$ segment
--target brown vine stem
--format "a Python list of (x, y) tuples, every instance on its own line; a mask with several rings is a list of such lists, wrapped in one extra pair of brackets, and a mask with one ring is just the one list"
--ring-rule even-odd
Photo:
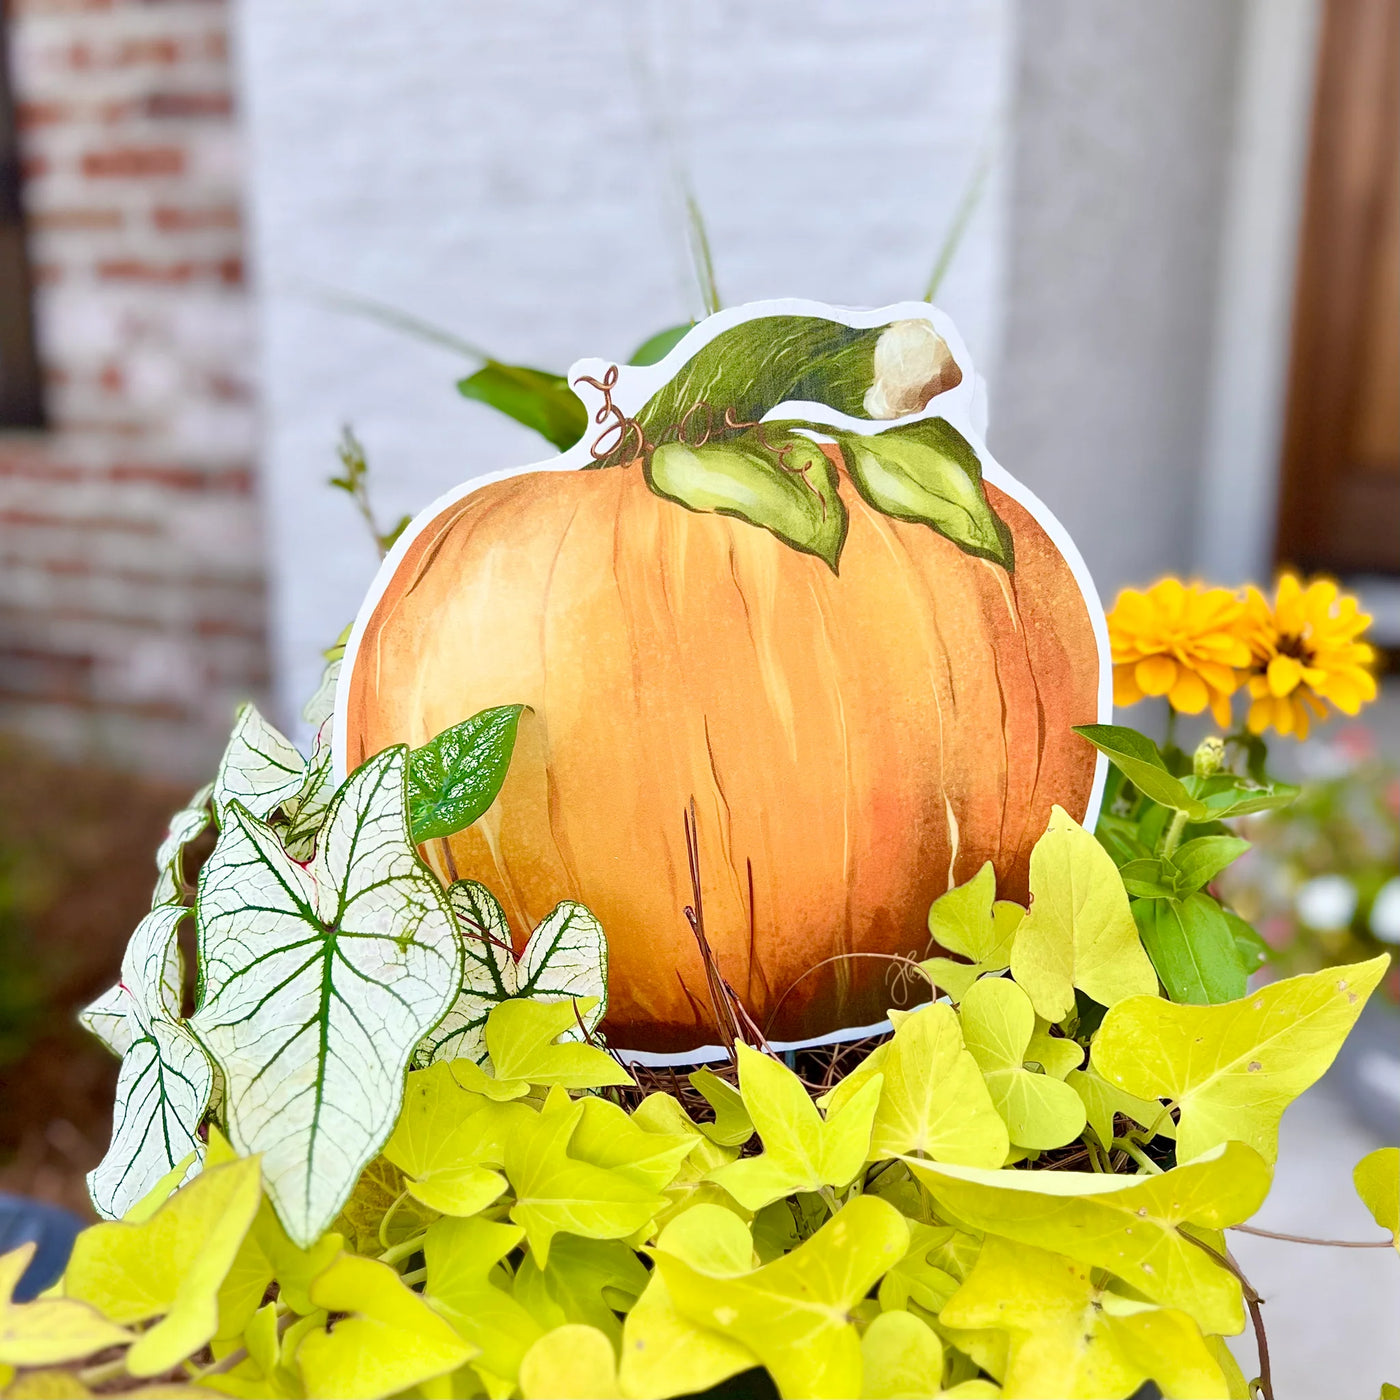
[(1235, 1277), (1240, 1283), (1255, 1335), (1259, 1366), (1258, 1389), (1264, 1400), (1275, 1400), (1267, 1339), (1262, 1316), (1263, 1300), (1227, 1249), (1223, 1255), (1204, 1241), (1178, 1228), (1178, 1234), (1204, 1252)]
[(1234, 1231), (1269, 1239), (1315, 1246), (1350, 1248), (1394, 1248), (1394, 1240), (1363, 1241), (1327, 1239), (1273, 1231), (1243, 1224), (1227, 1227)]
[(736, 1057), (735, 1043), (745, 1039), (730, 996), (730, 989), (720, 973), (705, 931), (695, 799), (692, 795), (688, 809), (683, 810), (683, 822), (694, 904), (685, 907), (684, 913), (700, 952), (716, 1026), (733, 1061)]

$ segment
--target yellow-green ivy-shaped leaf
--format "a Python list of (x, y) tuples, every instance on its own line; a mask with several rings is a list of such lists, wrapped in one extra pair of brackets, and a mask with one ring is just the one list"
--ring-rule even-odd
[(604, 1015), (607, 1002), (607, 944), (600, 923), (586, 907), (574, 901), (563, 901), (545, 917), (532, 933), (518, 963), (513, 954), (511, 930), (503, 908), (484, 885), (463, 879), (449, 887), (448, 897), (461, 934), (465, 961), (464, 984), (450, 1011), (419, 1047), (419, 1060), (423, 1063), (452, 1059), (488, 1060), (484, 1026), (493, 1008), (509, 998), (572, 1002), (576, 1011), (565, 1039), (576, 1039), (593, 1031)]
[(863, 1381), (860, 1395), (866, 1400), (907, 1400), (911, 1397), (936, 1397), (939, 1393), (944, 1360), (942, 1342), (927, 1324), (909, 1312), (883, 1312), (872, 1321), (861, 1339)]
[(1092, 1063), (1103, 1078), (1136, 1097), (1172, 1099), (1181, 1107), (1177, 1133), (1179, 1160), (1188, 1161), (1222, 1142), (1239, 1141), (1250, 1144), (1270, 1165), (1276, 1158), (1279, 1120), (1287, 1106), (1326, 1071), (1389, 963), (1388, 954), (1365, 962), (1274, 982), (1236, 1001), (1214, 1005), (1179, 1005), (1154, 997), (1134, 998), (1109, 1009), (1093, 1041)]
[(490, 1072), (467, 1058), (453, 1061), (462, 1086), (501, 1101), (525, 1096), (533, 1085), (577, 1090), (634, 1083), (614, 1058), (599, 1048), (559, 1039), (578, 1026), (578, 1015), (592, 1011), (592, 1001), (546, 1003), (516, 997), (502, 1001), (487, 1015), (485, 1041), (491, 1065)]
[(995, 1328), (1009, 1333), (1008, 1364), (1002, 1383), (1005, 1396), (1059, 1396), (1067, 1400), (1098, 1400), (1105, 1396), (1130, 1396), (1145, 1380), (1156, 1380), (1170, 1395), (1188, 1395), (1205, 1400), (1229, 1400), (1226, 1383), (1195, 1322), (1183, 1312), (1133, 1301), (1109, 1291), (1094, 1279), (1092, 1266), (1046, 1251), (989, 1234), (971, 1275), (945, 1307), (940, 1320), (953, 1328)]
[(697, 1145), (692, 1134), (656, 1132), (638, 1123), (634, 1117), (610, 1101), (594, 1096), (583, 1098), (583, 1112), (569, 1146), (570, 1154), (580, 1160), (615, 1172), (654, 1192), (661, 1193), (675, 1180), (681, 1166)]
[(407, 835), (404, 747), (385, 750), (361, 766), (334, 796), (313, 859), (305, 867), (286, 856), (274, 832), (235, 802), (226, 811), (222, 834), (202, 873), (197, 915), (204, 997), (189, 1023), (222, 1072), (226, 1096), (221, 1112), (230, 1140), (241, 1153), (263, 1153), (266, 1188), (291, 1238), (306, 1248), (332, 1223), (363, 1169), (392, 1131), (402, 1099), (405, 1071), (417, 1043), (450, 1006), (460, 980), (460, 947), (442, 888), (419, 858)]
[(1079, 1096), (1084, 1104), (1088, 1123), (1101, 1144), (1106, 1147), (1114, 1140), (1114, 1116), (1120, 1112), (1145, 1129), (1151, 1130), (1153, 1136), (1175, 1137), (1175, 1126), (1161, 1101), (1142, 1099), (1129, 1094), (1104, 1079), (1091, 1067), (1084, 1070), (1072, 1070), (1064, 1080)]
[(874, 1161), (909, 1154), (972, 1165), (992, 1167), (1004, 1164), (1009, 1145), (1006, 1126), (995, 1105), (976, 1059), (965, 1047), (957, 1015), (949, 1005), (935, 1002), (910, 1012), (891, 1012), (896, 1034), (842, 1081), (823, 1103), (829, 1114), (840, 1111), (874, 1073), (884, 1077), (866, 1159)]
[(726, 1276), (698, 1269), (677, 1256), (657, 1250), (655, 1259), (677, 1311), (694, 1322), (734, 1340), (761, 1359), (785, 1400), (847, 1399), (860, 1394), (862, 1368), (859, 1336), (850, 1320), (853, 1310), (908, 1248), (908, 1227), (898, 1211), (875, 1196), (857, 1196), (793, 1252), (744, 1275)]
[(311, 1286), (312, 1301), (332, 1314), (343, 1314), (332, 1324), (306, 1334), (296, 1352), (296, 1365), (310, 1395), (342, 1397), (346, 1400), (367, 1400), (392, 1394), (453, 1371), (478, 1353), (455, 1329), (402, 1281), (393, 1269), (379, 1261), (343, 1254)]
[[(634, 1400), (657, 1400), (683, 1392), (702, 1392), (760, 1363), (749, 1349), (733, 1339), (691, 1321), (675, 1309), (660, 1269), (654, 1269), (640, 1298), (624, 1320), (620, 1368), (623, 1392)], [(716, 1205), (698, 1204), (675, 1217), (660, 1233), (655, 1246), (704, 1274), (727, 1276), (747, 1273), (753, 1266), (753, 1245), (748, 1227), (732, 1212)]]
[(1067, 1037), (1053, 1035), (1049, 1023), (1038, 1017), (1035, 1029), (1027, 1048), (1026, 1061), (1039, 1065), (1044, 1073), (1060, 1080), (1066, 1080), (1070, 1072), (1079, 1068), (1084, 1060), (1084, 1050), (1076, 1041)]
[(995, 900), (995, 871), (988, 861), (971, 880), (948, 891), (933, 903), (927, 920), (932, 941), (970, 961), (960, 962), (938, 956), (921, 964), (955, 1003), (960, 1002), (968, 986), (984, 973), (1007, 969), (1015, 934), (1026, 911), (1014, 902)]
[(718, 1145), (726, 1147), (739, 1147), (753, 1136), (755, 1129), (741, 1094), (730, 1084), (708, 1069), (702, 1068), (688, 1074), (689, 1081), (715, 1112), (715, 1122), (699, 1124), (700, 1131)]
[(910, 1160), (909, 1165), (941, 1208), (962, 1223), (1108, 1270), (1146, 1298), (1190, 1314), (1203, 1331), (1229, 1335), (1239, 1331), (1245, 1322), (1238, 1280), (1181, 1231), (1184, 1225), (1214, 1231), (1247, 1219), (1262, 1203), (1270, 1185), (1270, 1171), (1256, 1152), (1240, 1142), (1231, 1144), (1156, 1176), (1119, 1176), (1089, 1172), (1001, 1170), (997, 1172)]
[(31, 1262), (37, 1246), (30, 1241), (0, 1256), (0, 1367), (46, 1367), (79, 1360), (105, 1348), (124, 1345), (133, 1339), (130, 1332), (104, 1317), (100, 1311), (84, 1302), (64, 1297), (42, 1297), (22, 1304), (13, 1301), (13, 1293)]
[[(907, 1309), (911, 1302), (935, 1317), (959, 1286), (960, 1279), (934, 1260), (935, 1252), (941, 1250), (958, 1231), (953, 1226), (932, 1226), (916, 1220), (906, 1219), (910, 1232), (910, 1245), (904, 1256), (886, 1274), (879, 1286), (878, 1298), (882, 1308), (888, 1311)], [(972, 1255), (974, 1259), (980, 1246), (980, 1240), (973, 1240)]]
[(181, 1163), (187, 1164), (180, 1180), (197, 1171), (204, 1146), (197, 1133), (213, 1090), (213, 1070), (208, 1057), (179, 1017), (180, 969), (176, 929), (190, 911), (179, 905), (163, 905), (144, 917), (132, 935), (123, 958), (121, 979), (110, 1007), (125, 1018), (124, 1034), (108, 1040), (112, 1045), (125, 1041), (115, 1100), (111, 1143), (103, 1159), (86, 1180), (97, 1213), (110, 1218), (120, 1218)]
[(534, 1114), (525, 1104), (494, 1101), (464, 1088), (456, 1081), (450, 1061), (409, 1074), (402, 1111), (383, 1154), (408, 1177), (406, 1188), (417, 1201), (445, 1215), (471, 1216), (490, 1204), (506, 1187), (505, 1178), (489, 1168), (504, 1163), (504, 1143), (510, 1132)]
[(604, 1332), (615, 1346), (621, 1346), (622, 1328), (616, 1313), (632, 1309), (648, 1282), (649, 1274), (631, 1245), (619, 1240), (584, 1239), (562, 1232), (552, 1243), (547, 1267), (541, 1267), (528, 1252), (516, 1272), (512, 1294), (546, 1332), (567, 1322), (583, 1322)]
[(126, 1367), (133, 1376), (156, 1376), (200, 1349), (218, 1330), (218, 1292), (254, 1219), (260, 1199), (259, 1161), (250, 1157), (210, 1169), (177, 1192), (146, 1221), (139, 1224), (108, 1221), (79, 1234), (60, 1286), (63, 1296), (77, 1298), (96, 1307), (113, 1322), (124, 1325), (159, 1319), (133, 1343), (126, 1356)]
[(741, 1044), (737, 1048), (741, 1094), (765, 1149), (760, 1156), (740, 1159), (712, 1173), (710, 1179), (722, 1186), (745, 1208), (752, 1211), (793, 1192), (818, 1190), (824, 1186), (844, 1187), (858, 1174), (867, 1157), (873, 1120), (878, 1106), (883, 1080), (876, 1074), (824, 1121), (800, 1079), (781, 1062)]
[(1012, 976), (1026, 990), (1038, 1014), (1052, 1023), (1063, 1019), (1074, 1009), (1076, 987), (1106, 1007), (1132, 995), (1157, 993), (1157, 976), (1140, 940), (1125, 890), (1112, 859), (1091, 833), (1084, 830), (1061, 808), (1055, 805), (1046, 831), (1033, 848), (1030, 866), (1031, 906), (1016, 932), (1010, 962)]
[(961, 1006), (961, 1025), (964, 1042), (981, 1071), (995, 1107), (1005, 1123), (1011, 1144), (1028, 1149), (1049, 1149), (1069, 1143), (1079, 1136), (1086, 1124), (1084, 1106), (1076, 1093), (1056, 1077), (1024, 1068), (1035, 1027), (1035, 1013), (1028, 995), (1015, 983), (1003, 977), (987, 977), (970, 986)]
[(586, 1324), (565, 1324), (541, 1336), (529, 1349), (520, 1365), (520, 1384), (523, 1400), (619, 1400), (616, 1361), (611, 1343), (604, 1333)]
[(511, 1294), (511, 1280), (499, 1264), (524, 1238), (523, 1228), (478, 1217), (469, 1219), (445, 1219), (429, 1228), (424, 1245), (426, 1268), (425, 1299), (479, 1352), (471, 1364), (492, 1400), (503, 1400), (514, 1392), (521, 1359), (544, 1329)]
[(623, 1173), (591, 1164), (570, 1155), (568, 1146), (584, 1114), (583, 1101), (569, 1102), (562, 1090), (552, 1089), (545, 1110), (512, 1134), (506, 1145), (504, 1169), (517, 1197), (510, 1210), (511, 1218), (525, 1230), (532, 1254), (541, 1266), (547, 1264), (551, 1240), (560, 1230), (593, 1239), (626, 1238), (648, 1223), (666, 1204), (667, 1199)]
[(1357, 1163), (1353, 1171), (1353, 1182), (1358, 1195), (1380, 1227), (1388, 1233), (1395, 1248), (1400, 1252), (1400, 1147), (1382, 1147), (1371, 1152)]

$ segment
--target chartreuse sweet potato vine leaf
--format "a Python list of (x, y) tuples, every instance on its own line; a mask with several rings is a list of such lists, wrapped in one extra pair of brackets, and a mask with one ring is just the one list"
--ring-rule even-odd
[(131, 1333), (85, 1302), (63, 1297), (43, 1297), (23, 1304), (13, 1301), (14, 1292), (34, 1256), (37, 1246), (30, 1241), (0, 1256), (0, 1367), (46, 1367), (81, 1359), (106, 1348), (123, 1345), (132, 1340)]
[(593, 1032), (607, 1009), (607, 942), (598, 920), (584, 905), (564, 900), (534, 929), (518, 963), (514, 956), (509, 925), (501, 905), (484, 885), (465, 879), (450, 886), (448, 896), (461, 935), (466, 964), (462, 989), (448, 1014), (419, 1048), (419, 1058), (423, 1063), (460, 1059), (484, 1062), (488, 1057), (484, 1034), (487, 1017), (496, 1006), (512, 998), (526, 998), (542, 1002), (570, 1001), (575, 1009), (570, 1035)]
[(328, 811), (314, 858), (304, 867), (285, 855), (275, 833), (236, 803), (230, 805), (220, 840), (202, 872), (197, 916), (204, 997), (190, 1024), (221, 1069), (225, 1086), (223, 1114), (232, 1144), (242, 1153), (263, 1153), (266, 1187), (292, 1240), (306, 1248), (331, 1224), (362, 1169), (392, 1131), (402, 1097), (405, 1070), (416, 1044), (450, 1006), (460, 983), (460, 951), (456, 930), (441, 887), (419, 860), (407, 833), (405, 749), (385, 750), (356, 771), (337, 794)]
[(581, 1323), (565, 1323), (544, 1334), (528, 1351), (520, 1366), (521, 1394), (525, 1400), (619, 1400), (616, 1361), (612, 1344), (607, 1335), (596, 1327)]
[(517, 704), (486, 709), (435, 736), (431, 741), (411, 752), (409, 763), (409, 811), (413, 840), (418, 844), (452, 834), (472, 824), (491, 806), (504, 782), (514, 747), (520, 714), (525, 707)]
[(1286, 1107), (1325, 1072), (1389, 963), (1388, 954), (1367, 962), (1328, 969), (1270, 984), (1237, 1001), (1211, 1006), (1178, 1005), (1153, 997), (1134, 998), (1109, 1009), (1093, 1042), (1092, 1065), (1105, 1080), (1138, 1097), (1171, 1099), (1181, 1108), (1177, 1134), (1179, 1160), (1188, 1161), (1226, 1141), (1248, 1142), (1270, 1165), (1276, 1159), (1278, 1124)]
[(1358, 1195), (1380, 1227), (1388, 1233), (1395, 1248), (1400, 1252), (1400, 1147), (1383, 1147), (1373, 1151), (1357, 1163), (1353, 1171), (1353, 1181)]
[(1008, 967), (1015, 934), (1026, 911), (1014, 902), (995, 900), (995, 873), (991, 862), (986, 862), (972, 879), (952, 889), (935, 901), (928, 915), (929, 934), (936, 944), (969, 960), (965, 963), (942, 957), (931, 958), (922, 964), (940, 989), (946, 991), (955, 1003), (960, 1002), (968, 986), (985, 973), (1003, 971)]
[(1050, 1149), (1071, 1142), (1082, 1132), (1086, 1121), (1084, 1105), (1073, 1089), (1051, 1075), (1025, 1067), (1035, 1029), (1035, 1014), (1028, 996), (1017, 984), (1005, 978), (986, 977), (970, 986), (961, 1005), (962, 1038), (983, 1077), (992, 1102), (1004, 1122), (1012, 1144), (1025, 1149)]
[(199, 1349), (218, 1330), (218, 1294), (257, 1212), (260, 1197), (258, 1161), (250, 1158), (214, 1166), (180, 1190), (143, 1223), (108, 1222), (80, 1233), (59, 1288), (63, 1297), (76, 1298), (95, 1307), (114, 1323), (129, 1325), (159, 1319), (132, 1343), (124, 1363), (133, 1376), (150, 1376), (166, 1371)]
[(1007, 1130), (975, 1057), (966, 1049), (956, 1013), (947, 1004), (935, 1003), (910, 1012), (891, 1012), (896, 1035), (871, 1054), (823, 1100), (829, 1115), (846, 1105), (874, 1075), (884, 1077), (867, 1156), (872, 1161), (908, 1154), (978, 1166), (997, 1167), (1004, 1163), (1009, 1147)]
[(1080, 827), (1063, 809), (1055, 805), (1046, 831), (1033, 848), (1030, 866), (1031, 906), (1016, 932), (1010, 963), (1013, 978), (1028, 993), (1037, 1013), (1052, 1023), (1065, 1017), (1074, 1009), (1076, 988), (1106, 1007), (1134, 994), (1155, 994), (1157, 977), (1140, 941), (1124, 889), (1112, 860), (1092, 834)]
[(578, 1090), (634, 1083), (618, 1062), (599, 1048), (565, 1039), (593, 1009), (592, 999), (549, 1003), (512, 997), (496, 1005), (487, 1015), (484, 1036), (491, 1072), (468, 1059), (451, 1060), (456, 1080), (466, 1088), (500, 1101), (524, 1097), (533, 1086)]
[(521, 1242), (525, 1232), (518, 1226), (477, 1217), (470, 1219), (446, 1219), (429, 1228), (424, 1245), (427, 1274), (424, 1299), (450, 1322), (464, 1340), (478, 1350), (470, 1365), (493, 1400), (504, 1400), (515, 1391), (520, 1361), (544, 1329), (510, 1293), (510, 1278), (500, 1264)]
[(1194, 1320), (1184, 1312), (1131, 1299), (1111, 1290), (1089, 1265), (989, 1234), (972, 1273), (942, 1311), (939, 1321), (957, 1329), (999, 1329), (1009, 1334), (1008, 1361), (1002, 1384), (1006, 1396), (1058, 1396), (1068, 1400), (1098, 1400), (1105, 1396), (1129, 1396), (1150, 1378), (1170, 1395), (1228, 1398), (1227, 1382)]
[(304, 1336), (296, 1352), (296, 1365), (309, 1395), (344, 1397), (348, 1400), (369, 1400), (398, 1392), (455, 1370), (477, 1355), (478, 1351), (384, 1263), (344, 1253), (309, 1287), (312, 1301), (328, 1313), (342, 1316)]
[(528, 1252), (518, 1265), (513, 1286), (514, 1296), (546, 1330), (568, 1323), (585, 1323), (605, 1333), (615, 1348), (621, 1344), (621, 1324), (616, 1312), (630, 1310), (647, 1285), (648, 1274), (632, 1244), (617, 1240), (589, 1240), (563, 1233), (552, 1244), (548, 1265), (542, 1268)]
[(895, 1208), (873, 1195), (855, 1197), (794, 1251), (757, 1269), (738, 1274), (701, 1268), (658, 1248), (654, 1257), (674, 1306), (682, 1316), (747, 1348), (765, 1365), (783, 1397), (849, 1397), (861, 1394), (862, 1364), (860, 1339), (851, 1319), (853, 1310), (908, 1248), (908, 1224)]
[(406, 1189), (417, 1201), (445, 1215), (470, 1216), (485, 1208), (506, 1189), (506, 1179), (493, 1169), (503, 1164), (505, 1138), (532, 1112), (521, 1104), (497, 1102), (463, 1088), (455, 1079), (449, 1062), (409, 1074), (403, 1107), (383, 1154), (406, 1174)]
[(1064, 1081), (1078, 1094), (1085, 1107), (1088, 1125), (1103, 1146), (1109, 1146), (1115, 1134), (1115, 1115), (1123, 1114), (1152, 1136), (1175, 1137), (1175, 1125), (1166, 1107), (1160, 1101), (1143, 1099), (1126, 1093), (1122, 1089), (1106, 1080), (1092, 1067), (1070, 1071)]
[(754, 1125), (742, 1096), (734, 1087), (708, 1069), (702, 1068), (688, 1074), (689, 1082), (703, 1097), (715, 1113), (715, 1122), (698, 1124), (701, 1132), (720, 1147), (739, 1147), (753, 1137)]
[[(626, 1394), (639, 1400), (705, 1390), (759, 1364), (758, 1358), (740, 1342), (688, 1319), (675, 1308), (661, 1270), (654, 1269), (642, 1295), (624, 1320), (620, 1368), (621, 1383)], [(731, 1276), (746, 1273), (754, 1266), (753, 1245), (748, 1226), (732, 1211), (713, 1204), (699, 1204), (677, 1216), (660, 1233), (655, 1247), (704, 1274)]]
[(1233, 1334), (1245, 1325), (1241, 1292), (1238, 1280), (1181, 1230), (1184, 1226), (1214, 1231), (1247, 1219), (1261, 1205), (1270, 1184), (1269, 1168), (1252, 1148), (1235, 1141), (1187, 1164), (1154, 1176), (1128, 1176), (1066, 1171), (986, 1170), (911, 1160), (907, 1164), (933, 1197), (940, 1210), (964, 1225), (1064, 1255), (1079, 1262), (1108, 1270), (1150, 1301), (1187, 1312), (1206, 1333)]
[(781, 1062), (741, 1044), (737, 1048), (741, 1094), (765, 1149), (760, 1156), (745, 1158), (719, 1168), (709, 1176), (747, 1210), (756, 1210), (790, 1193), (846, 1186), (860, 1171), (866, 1160), (883, 1081), (876, 1073), (824, 1119), (799, 1078)]
[(198, 1170), (203, 1147), (197, 1133), (213, 1089), (213, 1070), (207, 1055), (179, 1018), (180, 980), (176, 928), (190, 911), (179, 905), (165, 905), (150, 912), (134, 931), (123, 959), (121, 981), (116, 991), (85, 1013), (85, 1022), (115, 1048), (123, 1046), (114, 1110), (111, 1144), (101, 1163), (88, 1176), (89, 1189), (97, 1212), (110, 1218), (122, 1217), (165, 1176), (184, 1163), (177, 1181)]
[(561, 1088), (551, 1089), (543, 1111), (512, 1131), (505, 1144), (505, 1173), (516, 1195), (509, 1216), (524, 1229), (532, 1253), (541, 1267), (547, 1264), (552, 1240), (561, 1230), (590, 1239), (623, 1239), (642, 1228), (667, 1204), (664, 1196), (626, 1171), (596, 1165), (570, 1153), (570, 1143), (584, 1116), (584, 1103), (570, 1100)]

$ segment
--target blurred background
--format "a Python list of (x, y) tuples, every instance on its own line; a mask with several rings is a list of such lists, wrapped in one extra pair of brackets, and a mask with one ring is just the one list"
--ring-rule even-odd
[[(102, 1149), (115, 1066), (71, 1028), (71, 1012), (110, 981), (128, 932), (147, 904), (164, 818), (213, 767), (236, 700), (253, 696), (289, 727), (373, 573), (377, 556), (348, 499), (326, 488), (343, 424), (366, 444), (376, 510), (389, 521), (475, 474), (548, 456), (543, 440), (453, 390), (481, 351), (560, 372), (581, 355), (624, 356), (652, 332), (702, 313), (688, 240), (687, 201), (703, 211), (719, 292), (727, 303), (787, 294), (868, 306), (923, 296), (933, 276), (989, 387), (991, 449), (1063, 519), (1105, 595), (1169, 571), (1226, 584), (1268, 579), (1279, 561), (1341, 576), (1361, 593), (1383, 647), (1400, 638), (1400, 0), (767, 0), (483, 4), (475, 0), (7, 0), (0, 89), (0, 1186), (86, 1210), (81, 1177)], [(1344, 953), (1395, 867), (1400, 706), (1389, 690), (1366, 727), (1333, 727), (1296, 758), (1332, 794), (1261, 837), (1251, 894), (1298, 966)], [(1303, 1230), (1321, 1201), (1347, 1218), (1313, 1233), (1365, 1233), (1346, 1200), (1347, 1169), (1377, 1132), (1323, 1083), (1284, 1124), (1303, 1165), (1269, 1208)], [(1359, 1270), (1377, 1264), (1253, 1240), (1299, 1272), (1273, 1317), (1301, 1348), (1330, 1292), (1352, 1299), (1326, 1345), (1380, 1346), (1353, 1297)], [(1387, 1021), (1362, 1099), (1400, 1125), (1400, 1058), (1385, 1059)], [(1390, 1275), (1367, 1282), (1384, 1333), (1400, 1293)], [(1328, 905), (1297, 891), (1335, 874), (1359, 894)]]

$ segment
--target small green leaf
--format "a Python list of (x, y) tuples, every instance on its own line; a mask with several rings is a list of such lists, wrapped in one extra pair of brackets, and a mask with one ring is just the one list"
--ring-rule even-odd
[(1127, 892), (1136, 899), (1145, 900), (1171, 899), (1177, 897), (1180, 892), (1178, 878), (1179, 873), (1170, 858), (1160, 857), (1148, 857), (1128, 861), (1119, 868), (1119, 875)]
[(692, 448), (680, 442), (664, 443), (653, 452), (645, 468), (649, 486), (659, 495), (696, 512), (727, 515), (766, 529), (794, 548), (821, 558), (836, 572), (848, 525), (848, 514), (838, 492), (836, 469), (815, 443), (798, 435), (759, 436), (748, 432), (736, 438)]
[(562, 452), (581, 439), (589, 426), (587, 409), (571, 388), (566, 377), (533, 368), (488, 361), (483, 368), (458, 382), (457, 388), (464, 397), (482, 402), (538, 433)]
[(1376, 1149), (1360, 1160), (1353, 1169), (1353, 1182), (1358, 1195), (1380, 1227), (1388, 1233), (1395, 1248), (1400, 1251), (1400, 1148), (1391, 1146)]
[(940, 896), (931, 907), (928, 918), (929, 934), (935, 943), (970, 960), (967, 964), (936, 956), (920, 964), (955, 1003), (960, 1002), (968, 987), (984, 973), (1002, 971), (1008, 966), (1015, 935), (1026, 910), (1012, 902), (995, 900), (995, 872), (990, 860), (971, 879)]
[(675, 347), (694, 326), (694, 322), (687, 322), (663, 330), (647, 338), (633, 353), (627, 362), (634, 366), (648, 366), (659, 362)]
[(708, 1069), (701, 1068), (688, 1074), (689, 1081), (715, 1112), (715, 1122), (698, 1124), (701, 1132), (717, 1145), (736, 1148), (747, 1142), (754, 1134), (754, 1125), (740, 1093), (731, 1085)]
[(621, 1343), (622, 1329), (615, 1313), (631, 1309), (649, 1282), (649, 1273), (635, 1251), (621, 1240), (591, 1240), (561, 1233), (552, 1243), (547, 1267), (541, 1267), (528, 1252), (516, 1271), (513, 1290), (515, 1298), (543, 1328), (550, 1329), (569, 1323), (583, 1323), (604, 1332), (615, 1347)]
[(1173, 854), (1172, 861), (1181, 879), (1181, 895), (1201, 889), (1250, 848), (1249, 841), (1230, 835), (1210, 835), (1196, 838), (1181, 845)]
[(1074, 725), (1074, 730), (1107, 756), (1144, 796), (1165, 807), (1186, 812), (1192, 821), (1210, 820), (1210, 813), (1205, 804), (1192, 795), (1183, 781), (1169, 773), (1156, 744), (1130, 727), (1111, 725)]
[(527, 1351), (520, 1364), (520, 1392), (524, 1400), (617, 1400), (621, 1393), (618, 1387), (614, 1350), (608, 1336), (595, 1327), (581, 1323), (566, 1323), (542, 1335)]
[(520, 714), (525, 707), (517, 704), (489, 708), (446, 730), (421, 747), (411, 751), (409, 758), (409, 810), (414, 844), (450, 835), (472, 824), (489, 809), (504, 782), (513, 751)]
[(1238, 954), (1247, 976), (1264, 966), (1273, 954), (1270, 946), (1254, 927), (1239, 915), (1228, 909), (1222, 909), (1223, 915), (1230, 927)]
[(1300, 790), (1297, 786), (1277, 781), (1257, 783), (1226, 772), (1206, 777), (1190, 776), (1182, 780), (1184, 786), (1201, 805), (1203, 816), (1192, 815), (1192, 821), (1216, 821), (1254, 814), (1287, 806), (1296, 800)]
[(872, 436), (836, 433), (853, 482), (870, 506), (893, 518), (927, 525), (965, 551), (1001, 565), (1009, 571), (1014, 570), (1014, 551), (1011, 533), (989, 505), (982, 482), (981, 464), (973, 448), (944, 418), (933, 418), (906, 424)]
[(1217, 901), (1199, 890), (1182, 900), (1169, 898), (1133, 901), (1132, 912), (1144, 947), (1172, 1002), (1211, 1004), (1231, 1001), (1244, 995), (1247, 975), (1236, 945), (1234, 934)]

